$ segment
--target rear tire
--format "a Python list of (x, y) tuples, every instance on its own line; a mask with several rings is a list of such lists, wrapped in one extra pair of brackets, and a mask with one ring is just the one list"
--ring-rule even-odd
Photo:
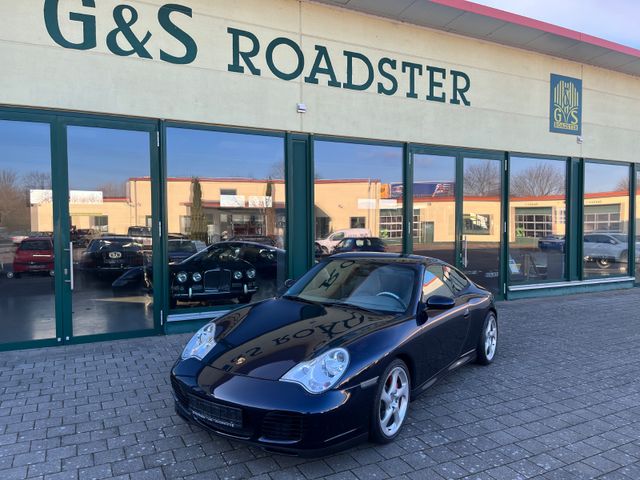
[(483, 365), (487, 365), (493, 362), (497, 351), (498, 341), (498, 325), (496, 316), (494, 312), (489, 312), (486, 316), (481, 332), (477, 347), (477, 363)]
[(373, 442), (383, 444), (392, 442), (400, 433), (405, 420), (409, 406), (411, 385), (409, 371), (405, 363), (399, 359), (394, 359), (379, 378), (378, 385), (372, 408), (370, 431), (370, 437)]

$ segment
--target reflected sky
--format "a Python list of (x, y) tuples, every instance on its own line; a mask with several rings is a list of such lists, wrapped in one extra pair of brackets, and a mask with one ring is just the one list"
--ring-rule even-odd
[(48, 124), (8, 121), (0, 120), (0, 170), (11, 170), (20, 176), (33, 172), (50, 173), (51, 163), (50, 140), (50, 128)]
[(146, 132), (116, 130), (100, 128), (70, 126), (68, 130), (69, 188), (75, 190), (97, 190), (99, 186), (109, 184), (121, 184), (132, 177), (148, 177), (150, 173), (150, 134)]
[(451, 156), (430, 155), (416, 154), (414, 157), (414, 182), (428, 181), (447, 182), (455, 182), (456, 162), (456, 158)]
[(314, 146), (315, 177), (319, 179), (348, 179), (352, 178), (380, 180), (384, 183), (402, 182), (402, 166), (403, 150), (399, 147), (323, 141), (315, 141)]
[(594, 163), (585, 162), (585, 193), (621, 192), (623, 185), (628, 191), (629, 177), (629, 167), (625, 165), (618, 165)]
[(284, 139), (279, 137), (176, 128), (168, 128), (167, 133), (167, 176), (172, 177), (200, 177), (247, 178), (264, 179), (270, 177), (276, 179), (284, 179)]

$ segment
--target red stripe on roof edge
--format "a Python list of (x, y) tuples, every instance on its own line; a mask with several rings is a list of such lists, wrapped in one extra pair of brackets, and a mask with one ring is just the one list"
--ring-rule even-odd
[(481, 15), (514, 24), (531, 28), (543, 32), (557, 35), (574, 40), (586, 43), (624, 54), (640, 58), (640, 50), (601, 38), (535, 19), (465, 0), (429, 0), (433, 3), (457, 9), (462, 11)]

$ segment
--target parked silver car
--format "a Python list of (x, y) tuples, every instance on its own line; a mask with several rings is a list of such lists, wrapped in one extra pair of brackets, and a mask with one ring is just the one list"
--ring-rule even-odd
[[(596, 233), (584, 234), (584, 245), (583, 250), (584, 260), (589, 262), (594, 262), (599, 268), (606, 269), (610, 268), (614, 263), (623, 264), (628, 264), (628, 257), (629, 235), (622, 233)], [(636, 242), (636, 248), (638, 252), (640, 247), (640, 242)]]

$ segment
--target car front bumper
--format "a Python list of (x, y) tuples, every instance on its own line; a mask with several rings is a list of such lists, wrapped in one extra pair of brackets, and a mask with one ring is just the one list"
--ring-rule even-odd
[(331, 390), (319, 395), (310, 394), (297, 384), (230, 374), (207, 366), (200, 376), (200, 385), (194, 377), (177, 375), (174, 368), (171, 375), (176, 411), (182, 417), (216, 434), (251, 444), (275, 453), (312, 457), (324, 455), (340, 450), (365, 440), (368, 436), (370, 414), (375, 388), (362, 388), (358, 386), (345, 390)]

